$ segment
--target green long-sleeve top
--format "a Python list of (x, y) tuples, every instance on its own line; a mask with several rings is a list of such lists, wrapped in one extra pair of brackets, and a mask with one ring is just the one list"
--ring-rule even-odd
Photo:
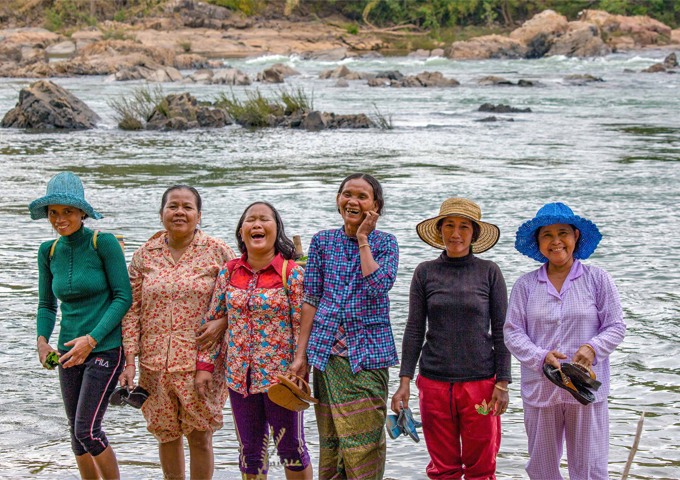
[(96, 251), (93, 242), (93, 231), (82, 226), (78, 231), (68, 236), (60, 237), (51, 260), (49, 254), (54, 241), (47, 241), (40, 246), (38, 258), (39, 276), (39, 298), (37, 320), (37, 336), (44, 336), (48, 341), (55, 327), (58, 298), (62, 312), (58, 345), (59, 350), (71, 350), (63, 344), (89, 333), (97, 342), (94, 353), (122, 346), (121, 322), (132, 302), (131, 288), (123, 252), (115, 236), (107, 233), (98, 234)]

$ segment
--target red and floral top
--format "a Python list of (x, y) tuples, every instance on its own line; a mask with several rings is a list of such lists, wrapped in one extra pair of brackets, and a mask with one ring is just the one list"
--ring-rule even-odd
[(123, 336), (123, 347), (126, 354), (133, 353), (139, 356), (140, 366), (155, 371), (181, 372), (195, 370), (197, 356), (196, 331), (209, 306), (216, 279), (222, 266), (236, 255), (223, 241), (209, 236), (198, 229), (192, 242), (176, 264), (167, 245), (167, 231), (158, 232), (135, 252), (128, 270), (132, 287), (133, 304), (122, 322)]
[[(266, 392), (270, 386), (277, 383), (276, 375), (287, 372), (293, 360), (296, 344), (299, 336), (303, 287), (303, 269), (292, 261), (288, 261), (287, 274), (288, 294), (283, 287), (282, 272), (284, 258), (278, 253), (270, 265), (254, 273), (244, 256), (229, 262), (219, 274), (206, 320), (211, 321), (227, 316), (228, 324), (224, 343), (209, 351), (199, 351), (197, 369), (211, 371), (215, 360), (221, 349), (226, 347), (225, 363), (226, 379), (229, 388), (243, 395)], [(247, 373), (250, 368), (251, 385), (249, 393), (246, 388)]]

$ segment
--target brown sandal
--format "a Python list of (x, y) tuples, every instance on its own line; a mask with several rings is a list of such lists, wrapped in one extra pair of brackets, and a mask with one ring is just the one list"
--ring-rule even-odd
[(276, 384), (269, 388), (268, 392), (268, 396), (271, 401), (289, 410), (296, 411), (301, 411), (309, 408), (310, 403), (318, 403), (318, 400), (311, 396), (311, 390), (308, 383), (303, 379), (295, 375), (289, 373), (287, 374), (279, 374), (277, 377), (280, 383)]

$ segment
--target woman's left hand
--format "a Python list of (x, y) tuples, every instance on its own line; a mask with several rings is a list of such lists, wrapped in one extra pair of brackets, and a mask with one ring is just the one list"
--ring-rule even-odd
[[(509, 392), (503, 391), (498, 388), (494, 387), (492, 397), (488, 408), (494, 410), (493, 416), (499, 416), (506, 412), (509, 402)], [(504, 388), (507, 388), (507, 382), (497, 382), (498, 385)]]
[(206, 322), (198, 328), (197, 332), (198, 336), (196, 340), (201, 350), (205, 350), (213, 348), (214, 345), (220, 343), (224, 337), (227, 326), (227, 316), (216, 320)]
[(72, 346), (73, 347), (66, 353), (61, 356), (59, 361), (65, 369), (66, 368), (82, 364), (86, 359), (93, 349), (89, 342), (95, 342), (96, 347), (96, 341), (87, 335), (85, 336), (78, 337), (68, 342), (64, 343), (64, 346)]
[(578, 350), (572, 359), (572, 363), (578, 363), (588, 368), (591, 368), (594, 360), (595, 360), (595, 356), (592, 350), (588, 346), (582, 345)]
[(379, 214), (373, 211), (368, 211), (363, 221), (359, 227), (357, 231), (357, 239), (367, 238), (370, 233), (376, 228), (377, 222), (380, 216)]

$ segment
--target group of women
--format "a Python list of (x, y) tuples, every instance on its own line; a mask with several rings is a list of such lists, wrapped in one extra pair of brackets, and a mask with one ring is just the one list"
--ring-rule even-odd
[[(382, 186), (372, 175), (352, 174), (341, 183), (335, 200), (344, 225), (313, 235), (304, 269), (295, 263), (298, 256), (275, 206), (259, 201), (246, 208), (235, 229), (240, 258), (222, 241), (200, 231), (201, 197), (193, 187), (178, 184), (164, 191), (159, 212), (163, 227), (135, 252), (128, 269), (115, 236), (86, 229), (83, 220), (102, 218), (86, 200), (80, 179), (66, 171), (49, 180), (47, 194), (29, 205), (32, 219), (47, 218), (60, 236), (39, 248), (38, 353), (46, 368), (59, 299), (62, 311), (58, 347), (60, 383), (78, 468), (83, 479), (120, 479), (117, 459), (100, 425), (115, 383), (134, 388), (138, 369), (138, 384), (150, 393), (142, 408), (150, 433), (157, 439), (164, 478), (185, 478), (183, 436), (189, 442), (191, 479), (210, 479), (214, 471), (212, 436), (223, 424), (222, 407), (229, 398), (239, 445), (239, 466), (244, 478), (267, 478), (267, 445), (274, 440), (287, 479), (310, 479), (314, 476), (304, 436), (302, 411), (289, 410), (272, 401), (266, 392), (289, 373), (306, 379), (311, 369), (320, 447), (317, 479), (381, 479), (386, 461), (385, 423), (388, 409), (388, 369), (399, 362), (391, 326), (388, 294), (396, 278), (399, 254), (395, 236), (375, 229), (384, 207)], [(452, 198), (443, 202), (438, 216), (420, 222), (415, 229), (422, 240), (443, 251), (439, 258), (419, 264), (411, 281), (409, 313), (402, 346), (400, 385), (390, 404), (395, 413), (408, 406), (416, 366), (422, 427), (431, 460), (425, 472), (432, 479), (494, 479), (501, 438), (501, 415), (508, 409), (512, 354), (521, 362), (521, 390), (530, 459), (526, 467), (530, 479), (562, 480), (559, 467), (565, 437), (571, 480), (607, 480), (609, 357), (626, 331), (616, 286), (605, 270), (579, 262), (592, 254), (601, 238), (598, 228), (560, 203), (548, 204), (517, 230), (515, 248), (544, 265), (518, 279), (508, 300), (504, 278), (497, 264), (475, 256), (493, 247), (501, 236), (497, 226), (481, 221), (481, 209), (471, 200)], [(592, 404), (582, 405), (543, 376), (544, 363), (560, 369), (560, 360), (570, 360), (593, 372), (602, 384)]]

